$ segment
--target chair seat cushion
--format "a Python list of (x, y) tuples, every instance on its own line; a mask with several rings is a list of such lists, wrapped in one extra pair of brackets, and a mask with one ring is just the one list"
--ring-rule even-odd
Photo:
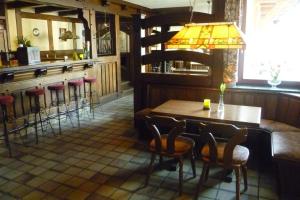
[(271, 136), (272, 148), (272, 153), (274, 158), (277, 159), (295, 161), (300, 162), (300, 144), (299, 146), (300, 140), (300, 132), (273, 132)]
[(14, 98), (13, 97), (8, 95), (9, 96), (0, 96), (0, 105), (9, 105), (13, 103)]
[(68, 82), (68, 85), (73, 86), (78, 86), (83, 85), (83, 80), (79, 79), (81, 80), (72, 80)]
[[(233, 152), (233, 164), (243, 164), (247, 162), (249, 156), (249, 152), (248, 148), (244, 147), (240, 145), (236, 145)], [(217, 158), (218, 162), (223, 162), (224, 155), (224, 151), (226, 144), (227, 143), (218, 143), (217, 146)], [(210, 156), (209, 151), (209, 147), (207, 143), (202, 149), (201, 152), (201, 154), (204, 160), (209, 161)]]
[(300, 129), (296, 127), (289, 125), (285, 123), (275, 121), (271, 120), (263, 119), (261, 121), (260, 127), (267, 130), (271, 132), (283, 132), (287, 131), (291, 132), (298, 131), (300, 132)]
[(48, 89), (51, 90), (63, 90), (64, 89), (64, 85), (62, 84), (54, 84), (56, 85), (52, 85), (48, 86)]
[(96, 77), (85, 77), (84, 80), (84, 82), (91, 83), (97, 82), (95, 81), (97, 80)]
[(36, 96), (43, 95), (45, 93), (44, 89), (40, 88), (34, 88), (36, 89), (27, 90), (25, 93), (26, 95), (31, 96)]
[[(192, 149), (194, 145), (194, 141), (192, 139), (180, 136), (177, 136), (175, 140), (175, 147), (174, 154), (182, 154), (187, 152)], [(161, 139), (162, 149), (163, 152), (167, 152), (167, 135), (161, 135)], [(155, 151), (155, 139), (152, 139), (149, 146), (151, 151)]]

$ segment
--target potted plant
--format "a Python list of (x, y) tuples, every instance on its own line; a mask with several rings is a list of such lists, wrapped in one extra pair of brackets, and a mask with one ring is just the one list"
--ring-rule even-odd
[(19, 47), (31, 47), (31, 41), (24, 37), (18, 37), (17, 42)]
[(17, 41), (19, 46), (17, 49), (17, 53), (16, 54), (19, 64), (26, 65), (30, 65), (37, 64), (41, 62), (40, 53), (40, 51), (38, 47), (32, 47), (31, 42), (31, 41), (24, 37), (19, 37)]
[(272, 65), (274, 66), (270, 67), (270, 80), (268, 80), (268, 84), (270, 84), (272, 88), (276, 88), (277, 86), (281, 84), (281, 80), (279, 78), (280, 73), (281, 69), (281, 68), (280, 64), (276, 64), (278, 65)]

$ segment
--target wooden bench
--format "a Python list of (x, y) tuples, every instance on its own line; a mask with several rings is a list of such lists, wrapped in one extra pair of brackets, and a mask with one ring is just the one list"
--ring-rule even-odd
[(277, 174), (279, 179), (280, 193), (282, 198), (293, 199), (300, 199), (300, 140), (300, 132), (289, 132), (273, 132), (271, 136), (272, 149), (272, 153), (273, 159), (276, 163), (277, 170)]

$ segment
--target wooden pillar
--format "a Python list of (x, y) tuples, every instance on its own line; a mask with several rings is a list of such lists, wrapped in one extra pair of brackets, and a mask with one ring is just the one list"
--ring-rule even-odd
[(133, 50), (133, 57), (134, 77), (133, 83), (134, 87), (134, 112), (136, 112), (142, 109), (142, 92), (141, 73), (141, 16), (142, 15), (138, 14), (133, 16), (133, 29), (132, 33), (133, 45), (132, 52)]
[(115, 19), (114, 18), (115, 24), (115, 35), (115, 45), (117, 64), (117, 75), (116, 73), (117, 79), (117, 92), (121, 92), (121, 65), (120, 48), (120, 19), (119, 15), (114, 15)]
[[(169, 31), (170, 27), (168, 26), (162, 26), (161, 29), (161, 36), (162, 36)], [(161, 72), (164, 72), (162, 73), (166, 72), (166, 62), (165, 60), (161, 62)], [(161, 48), (162, 54), (165, 50), (165, 47), (164, 42), (162, 42), (161, 44)], [(162, 38), (161, 41), (163, 41), (163, 40)]]
[[(223, 60), (224, 54), (224, 50), (220, 50), (216, 49), (212, 51), (213, 57), (213, 66), (214, 68), (212, 70), (212, 87), (217, 87), (217, 89), (222, 82), (223, 82), (224, 64), (224, 58)], [(213, 8), (212, 13), (213, 13), (215, 17), (215, 21), (222, 22), (224, 22), (225, 18), (225, 4), (226, 0), (214, 0), (213, 3)]]
[(16, 20), (17, 28), (17, 38), (20, 39), (23, 37), (22, 22), (21, 13), (20, 15), (21, 11), (20, 9), (15, 9)]

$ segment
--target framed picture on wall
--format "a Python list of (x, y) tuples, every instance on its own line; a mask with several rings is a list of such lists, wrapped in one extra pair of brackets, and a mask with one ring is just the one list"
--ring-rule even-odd
[(59, 37), (62, 37), (66, 32), (66, 28), (59, 28)]

